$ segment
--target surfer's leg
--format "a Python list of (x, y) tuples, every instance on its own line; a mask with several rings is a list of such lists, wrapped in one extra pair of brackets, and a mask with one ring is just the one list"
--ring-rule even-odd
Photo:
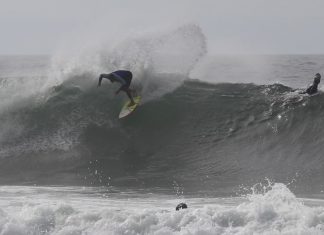
[(132, 94), (133, 90), (129, 88), (131, 87), (130, 86), (132, 79), (132, 73), (130, 72), (125, 76), (122, 78), (125, 80), (126, 84), (123, 89), (125, 91), (131, 102), (129, 105), (129, 106), (133, 106), (135, 104)]
[(128, 90), (132, 96), (132, 97), (136, 97), (137, 95), (137, 91), (136, 90), (132, 88), (128, 88)]
[(136, 97), (137, 95), (137, 93), (135, 89), (131, 89), (130, 87), (132, 80), (133, 76), (131, 72), (129, 70), (128, 73), (124, 78), (126, 82), (126, 85), (129, 91), (132, 96), (132, 97)]
[(138, 96), (136, 89), (132, 88), (130, 88), (130, 83), (131, 85), (132, 78), (130, 77), (127, 81), (128, 88), (132, 96), (134, 97)]
[(129, 105), (129, 106), (133, 106), (135, 103), (135, 102), (131, 93), (131, 89), (127, 88), (124, 88), (126, 89), (122, 89), (125, 91), (131, 102)]
[(137, 93), (138, 92), (134, 89), (131, 89), (131, 90), (133, 97), (136, 96), (134, 97), (138, 96)]

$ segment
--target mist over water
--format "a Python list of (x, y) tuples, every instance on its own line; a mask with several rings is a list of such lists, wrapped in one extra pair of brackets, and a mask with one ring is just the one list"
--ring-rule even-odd
[(170, 91), (180, 85), (183, 80), (186, 79), (197, 63), (207, 52), (206, 39), (198, 25), (188, 24), (165, 32), (145, 33), (134, 36), (122, 37), (116, 42), (110, 44), (110, 42), (100, 42), (87, 48), (82, 48), (77, 53), (69, 50), (61, 51), (52, 57), (51, 70), (51, 76), (54, 80), (58, 77), (64, 80), (70, 80), (77, 76), (82, 76), (85, 74), (91, 78), (87, 78), (87, 82), (92, 79), (95, 83), (99, 74), (105, 72), (114, 71), (120, 69), (131, 70), (134, 76), (133, 83), (138, 86), (141, 86), (141, 91), (145, 94), (144, 98), (147, 99), (151, 96), (159, 96)]

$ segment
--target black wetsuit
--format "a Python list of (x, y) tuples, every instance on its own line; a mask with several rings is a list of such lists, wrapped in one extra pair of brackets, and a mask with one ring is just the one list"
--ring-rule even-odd
[(320, 83), (321, 79), (321, 75), (318, 73), (317, 73), (314, 78), (313, 84), (306, 89), (306, 90), (300, 93), (301, 94), (306, 94), (306, 93), (310, 95), (316, 94), (318, 91), (318, 84)]
[(123, 85), (121, 86), (120, 90), (126, 91), (130, 86), (132, 79), (133, 76), (131, 72), (126, 70), (118, 70), (108, 74), (101, 74), (99, 78), (99, 82), (98, 85), (100, 86), (103, 78), (112, 79), (112, 80), (117, 82)]
[(131, 72), (126, 70), (118, 70), (108, 74), (101, 74), (99, 78), (98, 87), (100, 86), (103, 78), (106, 78), (112, 81), (113, 82), (117, 82), (121, 84), (121, 86), (116, 92), (117, 95), (121, 90), (125, 92), (131, 101), (131, 105), (135, 103), (133, 99), (133, 97), (131, 93), (133, 90), (130, 89), (130, 86), (132, 79), (133, 76)]
[(306, 91), (303, 93), (306, 93), (310, 95), (314, 94), (318, 92), (318, 84), (314, 83), (309, 87), (308, 87)]

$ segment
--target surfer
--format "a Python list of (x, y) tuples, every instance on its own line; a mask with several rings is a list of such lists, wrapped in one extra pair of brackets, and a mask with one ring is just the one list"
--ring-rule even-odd
[(313, 84), (310, 86), (304, 91), (299, 94), (306, 94), (306, 93), (310, 95), (312, 95), (316, 93), (317, 93), (318, 89), (318, 84), (319, 84), (321, 79), (321, 75), (318, 73), (317, 73), (314, 78)]
[(179, 211), (181, 209), (187, 209), (188, 207), (186, 203), (181, 203), (176, 206), (176, 211)]
[(134, 90), (130, 89), (130, 86), (132, 78), (132, 74), (130, 71), (124, 70), (118, 70), (108, 74), (100, 74), (99, 78), (98, 87), (101, 86), (102, 79), (105, 78), (109, 79), (112, 83), (115, 82), (117, 82), (121, 84), (121, 87), (115, 92), (116, 96), (120, 91), (124, 91), (127, 95), (129, 98), (131, 102), (130, 102), (129, 106), (133, 106), (135, 103), (135, 102), (131, 93)]

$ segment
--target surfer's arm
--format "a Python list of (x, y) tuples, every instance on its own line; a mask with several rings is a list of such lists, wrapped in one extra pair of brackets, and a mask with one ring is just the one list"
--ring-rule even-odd
[(312, 89), (313, 89), (313, 88), (312, 84), (311, 86), (309, 86), (306, 90), (298, 92), (300, 94), (310, 94)]
[(310, 85), (312, 86), (308, 87), (304, 93), (305, 94), (306, 93), (310, 95), (316, 93), (317, 91), (317, 87), (313, 86), (315, 85)]
[(98, 85), (98, 87), (102, 85), (101, 84), (103, 78), (103, 74), (101, 74), (99, 78)]

